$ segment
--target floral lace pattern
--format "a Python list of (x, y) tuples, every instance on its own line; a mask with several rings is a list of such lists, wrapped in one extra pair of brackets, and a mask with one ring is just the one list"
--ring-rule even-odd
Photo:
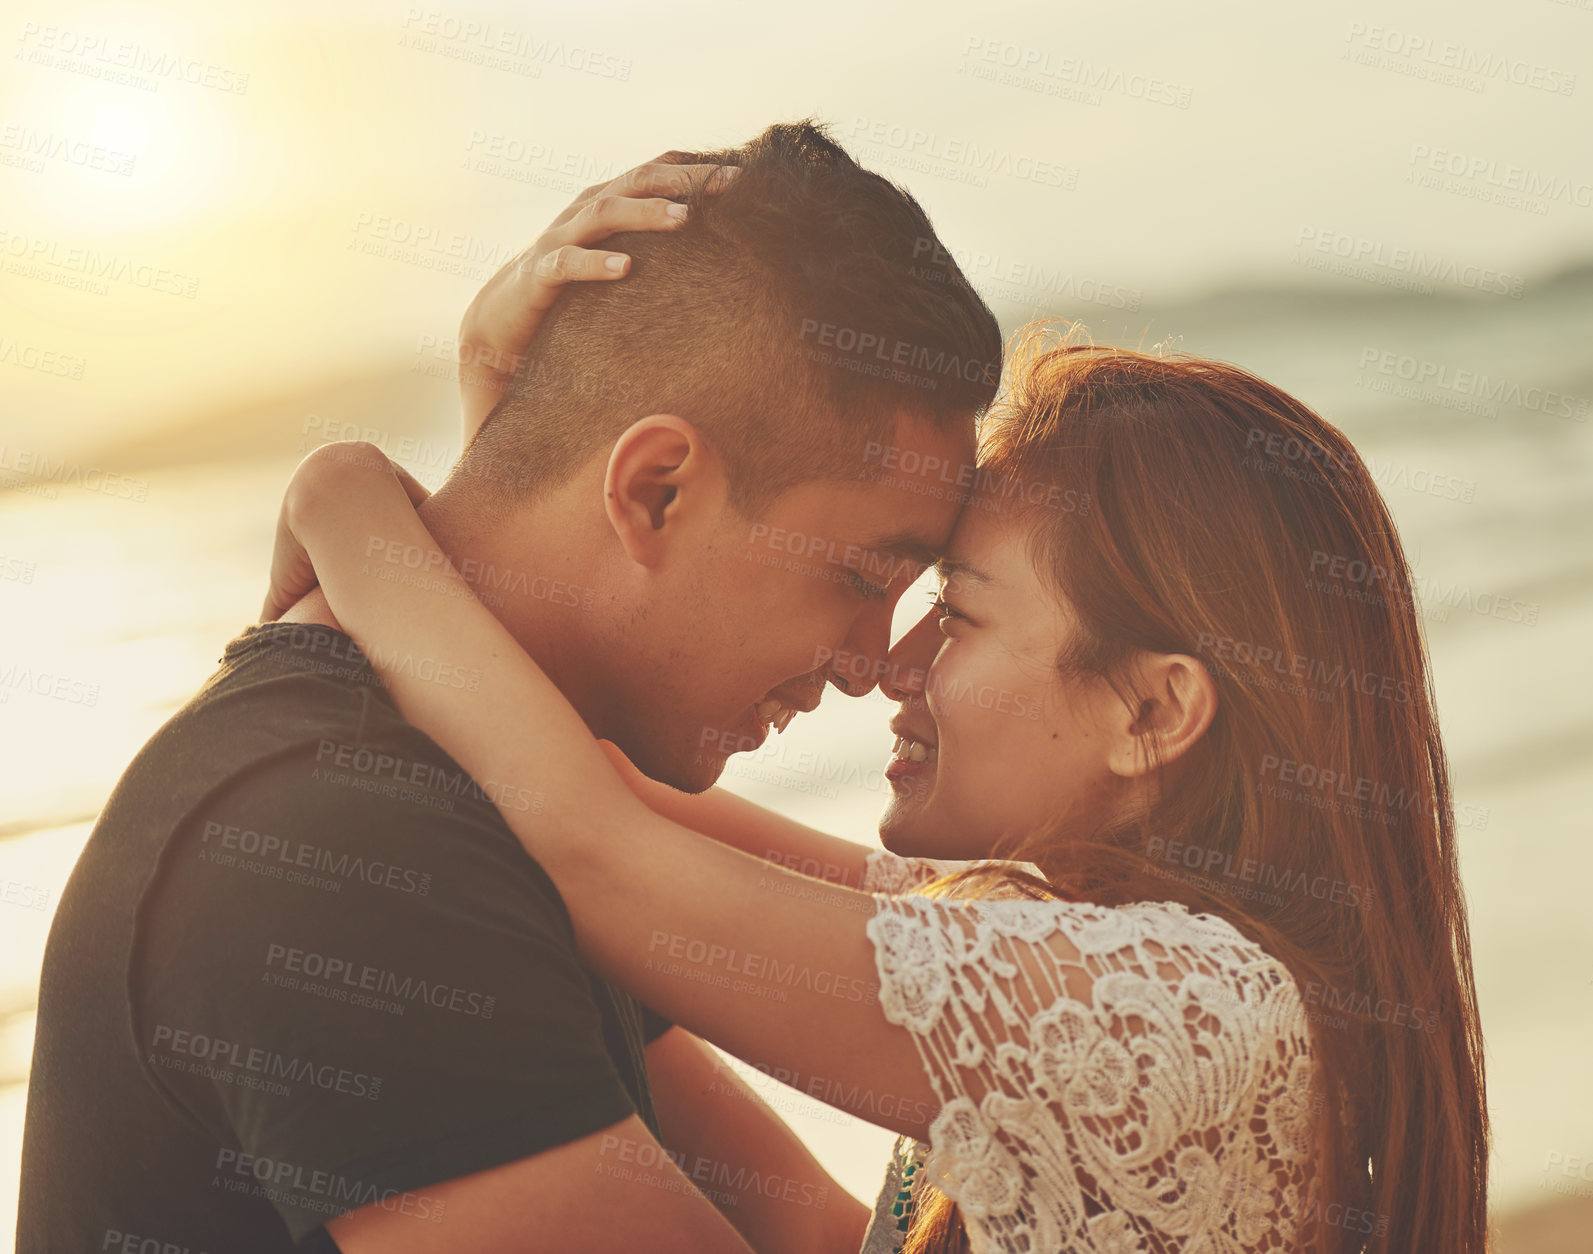
[(1058, 1250), (1143, 1254), (1279, 1254), (1299, 1251), (1299, 1221), (1316, 1204), (1310, 1145), (1319, 1104), (1304, 1006), (1289, 970), (1223, 920), (1163, 901), (1116, 907), (1021, 898), (937, 899), (911, 895), (909, 889), (962, 864), (871, 854), (865, 887), (878, 897), (869, 927), (887, 1020), (910, 1030), (942, 1106), (931, 1126), (923, 1176), (959, 1204), (975, 1254), (1051, 1254)]

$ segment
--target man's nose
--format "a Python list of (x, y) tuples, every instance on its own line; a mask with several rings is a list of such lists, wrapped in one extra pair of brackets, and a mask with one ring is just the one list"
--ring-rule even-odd
[(860, 616), (841, 651), (835, 655), (830, 664), (830, 682), (849, 696), (864, 697), (877, 686), (892, 701), (904, 700), (904, 694), (922, 692), (926, 681), (928, 668), (938, 650), (941, 638), (936, 617), (931, 613), (905, 635), (893, 649), (889, 645), (890, 622), (887, 615), (868, 622), (869, 616)]
[(900, 704), (922, 695), (926, 688), (929, 671), (945, 638), (940, 630), (938, 611), (931, 610), (888, 651), (884, 673), (879, 680), (880, 691), (890, 700)]
[(873, 690), (887, 672), (892, 608), (887, 604), (861, 611), (853, 621), (847, 637), (831, 660), (828, 677), (831, 683), (848, 696), (863, 697)]

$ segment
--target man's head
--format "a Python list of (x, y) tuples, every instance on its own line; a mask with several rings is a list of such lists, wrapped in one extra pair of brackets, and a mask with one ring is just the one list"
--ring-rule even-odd
[[(884, 661), (895, 600), (947, 541), (972, 470), (975, 416), (992, 398), (1000, 375), (1001, 336), (994, 318), (954, 265), (913, 198), (855, 162), (818, 128), (806, 123), (773, 127), (741, 149), (693, 155), (690, 160), (741, 167), (727, 189), (693, 196), (687, 221), (677, 232), (620, 234), (602, 245), (632, 255), (631, 273), (620, 283), (571, 286), (545, 321), (510, 387), (465, 452), (444, 493), (493, 527), (492, 551), (544, 572), (553, 516), (571, 579), (593, 591), (579, 628), (562, 642), (560, 681), (595, 731), (616, 741), (647, 773), (693, 791), (711, 785), (728, 753), (756, 747), (777, 708), (811, 709), (827, 679), (858, 695), (870, 689)], [(537, 644), (517, 627), (512, 603), (499, 614), (529, 647)]]

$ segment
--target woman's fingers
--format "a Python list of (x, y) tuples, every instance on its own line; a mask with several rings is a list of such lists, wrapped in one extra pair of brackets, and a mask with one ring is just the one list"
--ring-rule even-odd
[(630, 258), (622, 253), (586, 249), (575, 245), (564, 245), (542, 255), (534, 260), (531, 273), (534, 282), (542, 286), (555, 287), (574, 281), (593, 281), (623, 277), (629, 267)]
[[(697, 185), (705, 183), (710, 192), (720, 190), (732, 179), (738, 167), (709, 164), (673, 164), (660, 160), (634, 168), (605, 183), (596, 184), (586, 189), (557, 217), (552, 225), (556, 229), (571, 220), (591, 201), (603, 196), (636, 197), (681, 197), (689, 195)], [(716, 172), (721, 172), (719, 178), (712, 178)]]
[(547, 243), (587, 245), (622, 231), (641, 230), (665, 230), (680, 226), (687, 214), (687, 206), (662, 198), (638, 199), (625, 196), (605, 194), (589, 201), (566, 223), (547, 232), (543, 238)]
[(623, 253), (585, 247), (610, 236), (629, 231), (662, 231), (677, 228), (686, 218), (686, 207), (668, 199), (641, 199), (605, 194), (588, 201), (566, 225), (550, 229), (521, 259), (517, 270), (536, 287), (555, 288), (570, 282), (618, 279), (629, 270), (629, 257)]

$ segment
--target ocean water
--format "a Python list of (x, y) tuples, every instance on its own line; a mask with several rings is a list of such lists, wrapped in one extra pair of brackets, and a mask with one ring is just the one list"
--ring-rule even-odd
[[(1548, 1165), (1593, 1156), (1593, 1090), (1584, 1073), (1593, 1026), (1593, 853), (1586, 801), (1593, 778), (1593, 543), (1593, 273), (1542, 285), (1524, 300), (1460, 301), (1383, 294), (1324, 296), (1248, 293), (1162, 310), (1119, 326), (1095, 322), (1099, 339), (1178, 340), (1176, 348), (1236, 361), (1289, 389), (1350, 433), (1380, 481), (1417, 574), (1462, 828), (1460, 839), (1489, 1062), (1489, 1098), (1497, 1140), (1492, 1186), (1501, 1213), (1547, 1200), (1560, 1178)], [(268, 408), (242, 427), (108, 447), (100, 463), (123, 476), (95, 491), (20, 472), (6, 459), (0, 498), (0, 940), (0, 1231), (12, 1230), (24, 1095), (40, 961), (53, 907), (98, 811), (129, 758), (213, 670), (225, 643), (258, 615), (280, 493), (305, 446), (303, 414), (322, 401)], [(852, 702), (831, 691), (820, 710), (726, 771), (725, 786), (814, 824), (867, 843), (883, 804), (890, 706), (878, 697)], [(872, 1199), (890, 1136), (757, 1076), (752, 1077), (849, 1190)], [(453, 433), (446, 387), (400, 375), (340, 389), (334, 408), (447, 445)], [(428, 454), (411, 468), (434, 487), (448, 458)], [(903, 600), (902, 621), (921, 611), (916, 591)]]

